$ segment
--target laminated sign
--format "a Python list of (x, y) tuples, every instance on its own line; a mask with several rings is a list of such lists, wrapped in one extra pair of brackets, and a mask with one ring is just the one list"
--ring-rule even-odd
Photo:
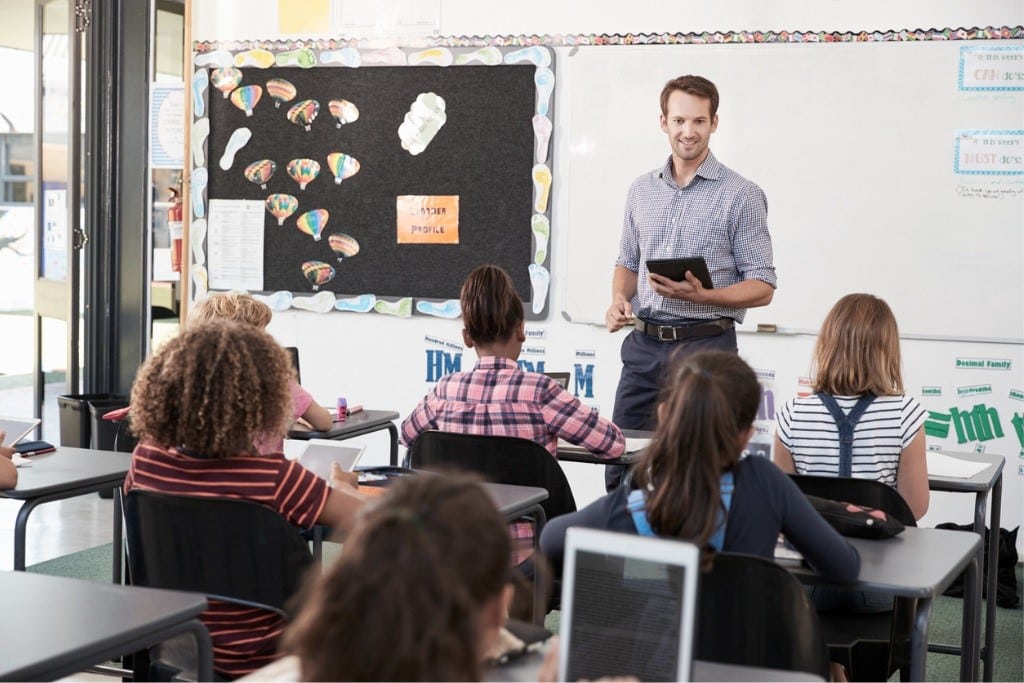
[(459, 244), (459, 195), (403, 195), (397, 197), (396, 211), (397, 219), (397, 243), (402, 244)]

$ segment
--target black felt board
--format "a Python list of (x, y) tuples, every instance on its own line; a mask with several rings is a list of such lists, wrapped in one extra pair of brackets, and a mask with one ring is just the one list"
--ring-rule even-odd
[[(532, 262), (532, 178), (534, 139), (532, 124), (536, 93), (534, 64), (490, 66), (399, 66), (242, 69), (242, 85), (260, 85), (265, 89), (250, 118), (211, 86), (209, 93), (208, 199), (265, 200), (271, 193), (287, 193), (299, 198), (299, 208), (281, 227), (270, 213), (265, 213), (264, 291), (312, 292), (299, 267), (306, 260), (321, 260), (336, 267), (336, 277), (319, 288), (342, 296), (369, 293), (385, 297), (456, 299), (465, 276), (480, 263), (495, 263), (508, 270), (523, 301), (531, 300), (528, 264)], [(400, 195), (459, 195), (459, 245), (398, 245), (396, 237), (396, 197)], [(402, 148), (397, 130), (419, 93), (434, 92), (445, 100), (447, 120), (425, 151), (415, 157)], [(337, 186), (325, 159), (330, 152), (344, 152), (360, 160), (361, 170)], [(285, 169), (292, 158), (312, 158), (321, 164), (321, 174), (302, 191)], [(297, 218), (308, 210), (326, 208), (331, 216), (319, 242), (295, 228)], [(241, 125), (250, 128), (253, 137), (237, 155), (231, 169), (223, 172), (218, 163), (232, 132)], [(287, 120), (288, 108), (305, 99), (318, 99), (321, 108), (309, 131)], [(253, 160), (274, 159), (278, 168), (264, 190), (244, 178), (243, 171)], [(328, 234), (346, 232), (360, 242), (359, 254), (340, 263), (328, 244)], [(330, 99), (347, 99), (359, 108), (359, 120), (338, 128), (327, 107)], [(277, 108), (265, 88), (270, 78), (284, 78), (296, 85), (297, 97)]]

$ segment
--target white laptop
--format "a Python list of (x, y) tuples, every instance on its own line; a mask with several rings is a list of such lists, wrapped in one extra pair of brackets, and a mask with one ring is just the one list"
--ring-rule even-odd
[(327, 439), (310, 439), (297, 459), (299, 463), (323, 478), (329, 480), (330, 476), (332, 463), (337, 462), (344, 471), (352, 471), (358, 462), (365, 449), (365, 445), (348, 441), (339, 441)]
[(2, 446), (12, 446), (33, 431), (42, 421), (37, 418), (26, 418), (0, 417), (0, 432), (6, 433)]
[(643, 681), (691, 681), (699, 564), (699, 552), (696, 546), (680, 541), (581, 528), (569, 528), (567, 535), (562, 585), (559, 664), (559, 681), (596, 680), (603, 676), (633, 676)]

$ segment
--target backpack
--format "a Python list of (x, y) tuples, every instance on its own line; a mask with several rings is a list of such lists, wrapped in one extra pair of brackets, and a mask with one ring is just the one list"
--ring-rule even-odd
[[(998, 529), (998, 556), (996, 582), (996, 603), (999, 607), (1016, 608), (1020, 606), (1020, 599), (1015, 570), (1018, 559), (1016, 542), (1019, 526), (1011, 531), (1004, 529)], [(990, 530), (986, 527), (984, 537), (984, 545), (983, 598), (987, 598), (989, 566), (989, 542)], [(952, 597), (963, 597), (965, 573), (961, 573), (943, 593)], [(965, 531), (974, 531), (973, 525), (969, 524), (941, 523), (935, 528)]]

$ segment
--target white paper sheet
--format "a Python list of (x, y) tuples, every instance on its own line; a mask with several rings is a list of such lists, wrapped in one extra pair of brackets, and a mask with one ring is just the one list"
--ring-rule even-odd
[(927, 461), (927, 468), (929, 476), (940, 476), (952, 478), (969, 479), (989, 467), (988, 463), (973, 461), (940, 452), (931, 451), (926, 453)]
[(209, 214), (207, 228), (208, 261), (209, 289), (227, 290), (236, 289), (259, 291), (263, 289), (264, 230), (264, 201), (211, 199), (209, 203)]

